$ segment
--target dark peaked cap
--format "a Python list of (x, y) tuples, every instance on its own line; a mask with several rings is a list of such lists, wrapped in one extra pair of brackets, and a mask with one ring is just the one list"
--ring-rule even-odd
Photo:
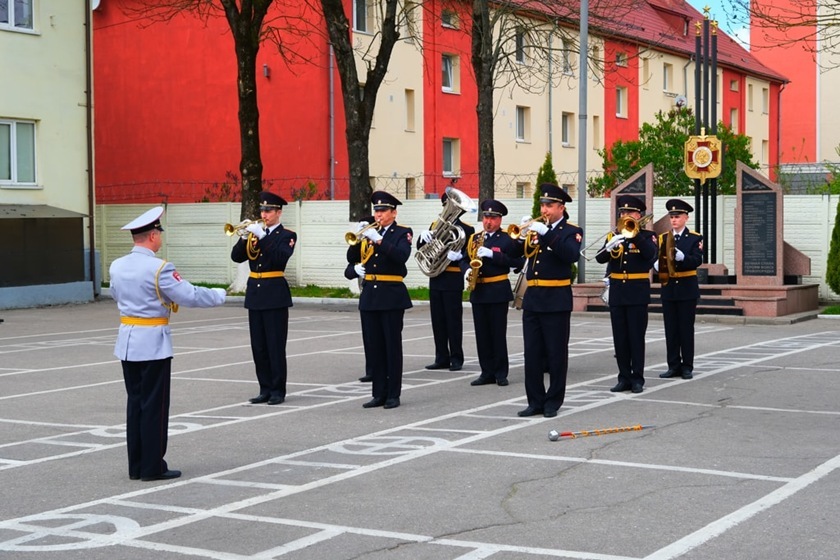
[(693, 207), (686, 202), (680, 199), (671, 199), (666, 202), (666, 208), (669, 214), (676, 214), (685, 213), (687, 214), (693, 211)]
[(644, 213), (646, 209), (646, 205), (644, 201), (636, 196), (628, 195), (620, 195), (617, 199), (617, 206), (619, 211), (636, 211), (642, 213)]
[(562, 188), (556, 185), (548, 183), (544, 183), (540, 185), (541, 194), (539, 202), (560, 202), (564, 204), (572, 202), (571, 196)]
[(486, 199), (480, 205), (482, 216), (507, 216), (508, 210), (505, 205), (498, 201), (493, 199)]
[(396, 209), (396, 206), (403, 204), (398, 199), (389, 193), (384, 191), (374, 191), (371, 196), (371, 202), (373, 205), (374, 210)]
[(260, 192), (260, 206), (266, 208), (273, 208), (271, 209), (280, 208), (288, 203), (280, 196), (276, 194), (266, 191)]

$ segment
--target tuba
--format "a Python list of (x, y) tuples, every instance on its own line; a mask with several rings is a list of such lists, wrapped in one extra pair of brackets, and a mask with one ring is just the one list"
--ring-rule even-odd
[(427, 276), (435, 277), (441, 274), (450, 263), (447, 257), (448, 251), (460, 251), (466, 242), (464, 231), (455, 225), (455, 221), (466, 212), (476, 212), (477, 208), (471, 198), (461, 191), (449, 185), (445, 191), (447, 199), (439, 217), (431, 226), (432, 239), (426, 244), (415, 252), (415, 258), (421, 271)]

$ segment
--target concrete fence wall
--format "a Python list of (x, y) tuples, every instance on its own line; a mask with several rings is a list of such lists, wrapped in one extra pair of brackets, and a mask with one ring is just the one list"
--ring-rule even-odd
[[(164, 216), (164, 245), (158, 255), (174, 263), (183, 277), (193, 282), (231, 283), (236, 276), (237, 265), (230, 260), (230, 250), (237, 237), (227, 237), (223, 231), (224, 223), (239, 223), (240, 204), (236, 203), (170, 204)], [(298, 232), (298, 244), (286, 272), (291, 285), (311, 284), (334, 287), (350, 285), (342, 274), (346, 265), (344, 236), (354, 225), (347, 221), (348, 201), (301, 201), (285, 207), (282, 218), (284, 226)], [(803, 283), (820, 284), (820, 300), (840, 300), (825, 284), (826, 263), (838, 200), (838, 195), (789, 195), (784, 197), (784, 239), (811, 258), (811, 275), (803, 277)], [(96, 209), (97, 246), (101, 256), (104, 281), (109, 281), (108, 270), (111, 262), (129, 251), (132, 245), (130, 235), (119, 228), (147, 209), (148, 205), (99, 205)], [(728, 266), (730, 274), (735, 274), (734, 220), (736, 196), (724, 196), (717, 200), (717, 262)], [(415, 236), (437, 218), (441, 208), (436, 200), (407, 200), (399, 207), (398, 222), (414, 229)], [(587, 199), (584, 246), (591, 244), (609, 229), (610, 199)], [(510, 212), (503, 220), (503, 227), (520, 221), (521, 217), (531, 212), (531, 199), (502, 200)], [(428, 280), (419, 270), (411, 253), (406, 281), (409, 287), (427, 286)], [(603, 275), (604, 267), (594, 261), (586, 261), (585, 268), (587, 282), (597, 282)], [(664, 215), (665, 198), (656, 198), (654, 205), (655, 220)], [(572, 222), (580, 223), (577, 202), (568, 207)], [(481, 226), (475, 214), (463, 216), (463, 221)], [(693, 217), (688, 224), (694, 228)]]

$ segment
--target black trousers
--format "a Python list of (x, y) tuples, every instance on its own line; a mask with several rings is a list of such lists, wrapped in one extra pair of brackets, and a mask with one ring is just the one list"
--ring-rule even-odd
[(617, 381), (631, 384), (644, 384), (645, 350), (645, 338), (648, 319), (648, 304), (643, 305), (621, 306), (610, 306), (610, 313), (615, 353), (619, 372)]
[(404, 309), (396, 310), (370, 311), (360, 311), (363, 331), (368, 338), (365, 348), (366, 360), (371, 366), (373, 378), (372, 383), (372, 396), (376, 399), (391, 399), (400, 398), (403, 363), (402, 336)]
[[(568, 347), (570, 335), (570, 322), (571, 312), (562, 312), (542, 313), (530, 311), (523, 311), (523, 328), (525, 371), (525, 388), (529, 406), (539, 409), (558, 410), (564, 402), (568, 367)], [(549, 386), (547, 391), (544, 382), (544, 374), (547, 363), (549, 378)]]
[(252, 353), (261, 395), (266, 395), (285, 398), (287, 375), (286, 348), (288, 332), (288, 307), (268, 310), (249, 310), (248, 315)]
[(697, 299), (674, 301), (662, 301), (664, 326), (665, 330), (667, 358), (668, 368), (679, 372), (683, 368), (693, 370), (694, 348), (694, 329)]
[(463, 347), (463, 318), (462, 291), (452, 291), (430, 290), (430, 308), (435, 347), (435, 363), (444, 365), (459, 366), (463, 365), (464, 360)]
[(498, 303), (490, 303), (472, 304), (472, 310), (477, 350), (481, 372), (480, 377), (484, 379), (499, 381), (508, 378), (509, 364), (506, 336), (507, 326), (507, 318), (509, 306), (508, 301)]
[(171, 374), (171, 358), (136, 362), (128, 361), (121, 361), (127, 396), (126, 433), (129, 469), (129, 476), (133, 478), (157, 476), (169, 469), (164, 458), (167, 448)]

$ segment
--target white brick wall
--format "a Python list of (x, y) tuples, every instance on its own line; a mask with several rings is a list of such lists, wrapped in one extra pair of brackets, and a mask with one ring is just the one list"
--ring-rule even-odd
[[(170, 204), (164, 217), (164, 245), (158, 255), (173, 262), (184, 277), (193, 282), (232, 283), (237, 265), (230, 260), (230, 249), (237, 238), (228, 238), (223, 231), (223, 223), (239, 223), (239, 203)], [(281, 223), (298, 233), (298, 245), (287, 269), (287, 276), (293, 285), (313, 284), (322, 286), (341, 287), (350, 285), (343, 275), (346, 264), (344, 234), (355, 225), (347, 221), (348, 201), (304, 201), (286, 206)], [(802, 283), (820, 283), (820, 300), (840, 300), (824, 283), (825, 267), (839, 196), (790, 195), (784, 197), (784, 236), (786, 241), (810, 257), (812, 273)], [(97, 245), (101, 253), (103, 276), (107, 282), (110, 263), (131, 249), (130, 235), (119, 228), (147, 209), (149, 205), (101, 205), (96, 208)], [(724, 196), (718, 202), (717, 262), (727, 265), (731, 274), (735, 274), (734, 221), (736, 196)], [(415, 236), (438, 217), (441, 207), (438, 199), (405, 201), (399, 208), (398, 223), (413, 228)], [(609, 226), (610, 199), (588, 199), (586, 203), (586, 232), (584, 245), (588, 245), (604, 234)], [(503, 220), (503, 227), (520, 221), (521, 217), (531, 212), (531, 199), (503, 200), (510, 213)], [(428, 280), (418, 269), (412, 253), (406, 282), (409, 287), (426, 286)], [(597, 282), (603, 276), (603, 266), (590, 260), (586, 264), (587, 282)], [(655, 199), (654, 208), (656, 220), (662, 216), (666, 198)], [(578, 204), (572, 203), (568, 208), (572, 222), (578, 222)], [(480, 228), (480, 222), (475, 215), (465, 215), (463, 220)]]

